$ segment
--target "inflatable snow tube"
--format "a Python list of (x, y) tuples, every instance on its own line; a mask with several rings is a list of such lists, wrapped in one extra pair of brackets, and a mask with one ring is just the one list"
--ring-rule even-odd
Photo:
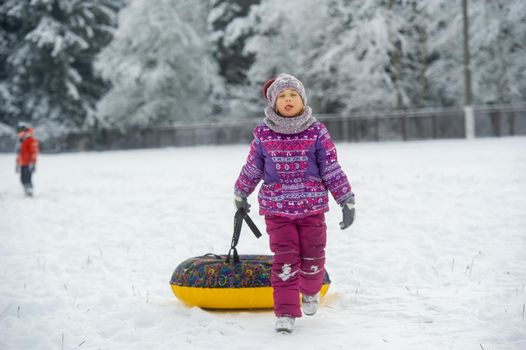
[[(272, 255), (240, 255), (238, 263), (226, 263), (226, 255), (220, 255), (206, 254), (208, 255), (188, 259), (181, 263), (174, 272), (170, 282), (172, 290), (176, 297), (187, 305), (213, 309), (236, 309), (273, 308), (273, 291), (271, 285), (271, 279)], [(326, 294), (330, 284), (329, 276), (326, 271), (320, 294), (322, 296)]]

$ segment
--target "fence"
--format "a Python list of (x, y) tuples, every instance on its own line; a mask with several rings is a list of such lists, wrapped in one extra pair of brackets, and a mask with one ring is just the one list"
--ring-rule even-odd
[[(328, 116), (321, 118), (327, 126), (335, 140), (351, 141), (380, 141), (461, 138), (465, 137), (464, 109), (458, 108), (425, 109), (385, 112), (371, 112), (355, 114), (350, 117)], [(498, 106), (492, 107), (482, 106), (474, 108), (475, 120), (475, 135), (479, 137), (526, 135), (526, 105), (518, 105), (514, 106)]]
[[(41, 140), (42, 151), (53, 152), (95, 150), (108, 150), (142, 148), (151, 148), (172, 146), (211, 145), (246, 143), (251, 141), (253, 128), (261, 119), (204, 124), (194, 124), (181, 126), (155, 127), (140, 129), (129, 129), (125, 131), (103, 129), (96, 131), (66, 134), (59, 137)], [(451, 138), (463, 138), (465, 134), (464, 113), (462, 108), (443, 108), (385, 112), (372, 112), (356, 113), (349, 116), (323, 115), (317, 118), (325, 123), (335, 141), (346, 141), (351, 142), (438, 139)], [(476, 137), (496, 137), (512, 135), (526, 135), (526, 105), (509, 106), (474, 107)], [(10, 136), (0, 137), (0, 151), (13, 151), (15, 140)]]

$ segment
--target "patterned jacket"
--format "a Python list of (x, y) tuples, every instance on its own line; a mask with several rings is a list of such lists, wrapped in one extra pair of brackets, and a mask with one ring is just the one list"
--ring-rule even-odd
[(297, 134), (281, 134), (273, 131), (263, 123), (257, 126), (253, 131), (254, 139), (251, 144), (249, 155), (235, 184), (235, 192), (237, 196), (248, 197), (254, 190), (262, 178), (263, 182), (258, 196), (261, 215), (274, 215), (297, 219), (329, 211), (328, 199), (329, 190), (338, 204), (342, 204), (354, 195), (347, 177), (338, 163), (336, 149), (324, 124), (316, 121), (305, 130)]

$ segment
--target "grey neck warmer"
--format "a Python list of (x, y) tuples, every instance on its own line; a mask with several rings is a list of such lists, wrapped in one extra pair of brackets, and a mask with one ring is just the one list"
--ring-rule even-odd
[(264, 122), (269, 128), (275, 132), (285, 134), (296, 134), (301, 132), (305, 130), (313, 124), (316, 120), (316, 118), (312, 116), (312, 110), (309, 106), (305, 106), (304, 112), (300, 115), (296, 117), (283, 117), (277, 114), (273, 108), (268, 105), (265, 109), (265, 115)]

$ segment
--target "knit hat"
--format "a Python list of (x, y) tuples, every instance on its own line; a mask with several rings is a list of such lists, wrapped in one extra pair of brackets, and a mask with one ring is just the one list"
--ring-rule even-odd
[(17, 134), (18, 138), (23, 139), (24, 139), (32, 135), (33, 131), (31, 125), (25, 122), (18, 122), (17, 127)]
[(280, 92), (287, 89), (295, 90), (301, 97), (305, 106), (307, 103), (307, 98), (304, 86), (299, 79), (289, 74), (281, 73), (275, 78), (269, 80), (264, 84), (263, 89), (263, 94), (265, 98), (271, 107), (274, 108), (277, 97)]
[(31, 128), (31, 125), (25, 122), (21, 121), (20, 120), (17, 124), (17, 132), (25, 131)]

